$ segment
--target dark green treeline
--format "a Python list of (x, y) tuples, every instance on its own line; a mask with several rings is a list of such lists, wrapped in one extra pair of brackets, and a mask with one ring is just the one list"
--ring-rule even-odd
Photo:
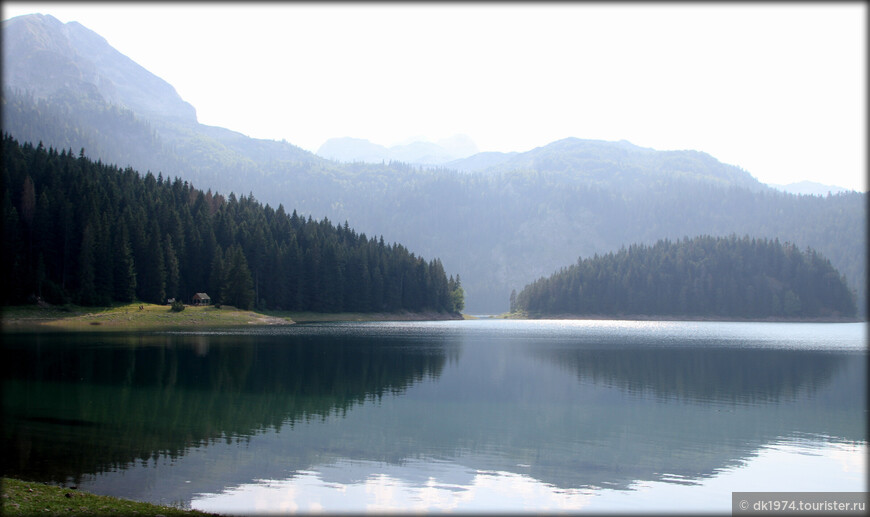
[(131, 168), (122, 169), (67, 152), (20, 143), (4, 133), (2, 182), (0, 186), (2, 205), (2, 254), (0, 267), (2, 304), (24, 303), (37, 296), (54, 304), (107, 305), (113, 301), (165, 303), (168, 297), (189, 301), (195, 292), (207, 292), (214, 302), (240, 307), (329, 312), (416, 311), (459, 312), (463, 303), (459, 279), (448, 278), (439, 259), (425, 261), (402, 246), (356, 233), (347, 224), (335, 226), (326, 218), (318, 222), (259, 203), (253, 196), (223, 196), (199, 190), (177, 178), (171, 181), (147, 172), (143, 177)]
[(654, 246), (634, 245), (615, 253), (579, 260), (576, 264), (526, 286), (519, 294), (512, 295), (511, 309), (525, 311), (533, 315), (549, 314), (711, 316), (718, 317), (769, 318), (853, 317), (856, 312), (855, 300), (844, 279), (832, 266), (829, 260), (809, 248), (803, 252), (790, 243), (781, 244), (778, 240), (739, 238), (733, 235), (726, 238), (704, 236), (678, 241), (660, 240)]

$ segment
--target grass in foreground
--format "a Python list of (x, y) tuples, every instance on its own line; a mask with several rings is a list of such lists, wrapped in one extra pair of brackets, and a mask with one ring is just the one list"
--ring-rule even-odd
[(168, 517), (198, 515), (202, 516), (216, 515), (193, 510), (184, 510), (169, 506), (162, 506), (87, 493), (72, 489), (3, 477), (0, 487), (2, 494), (2, 515), (7, 516), (57, 515), (123, 515), (154, 516), (162, 515)]

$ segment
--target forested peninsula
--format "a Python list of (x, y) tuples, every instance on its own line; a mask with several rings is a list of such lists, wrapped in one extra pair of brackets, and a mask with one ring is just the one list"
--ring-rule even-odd
[(347, 225), (333, 225), (327, 218), (317, 221), (259, 203), (252, 195), (227, 196), (199, 190), (177, 178), (173, 180), (92, 161), (79, 152), (22, 144), (4, 132), (0, 197), (2, 201), (1, 304), (10, 305), (42, 300), (50, 304), (108, 305), (114, 302), (140, 301), (163, 304), (172, 297), (190, 304), (195, 293), (208, 293), (211, 303), (249, 309), (327, 312), (434, 312), (456, 314), (464, 308), (463, 290), (458, 276), (448, 278), (439, 259), (424, 260), (400, 245), (357, 233)]
[(651, 246), (633, 245), (614, 253), (583, 259), (549, 277), (537, 280), (511, 296), (511, 312), (537, 316), (575, 315), (580, 316), (646, 316), (727, 319), (847, 319), (856, 317), (855, 294), (850, 291), (844, 278), (825, 257), (811, 249), (802, 251), (790, 243), (732, 235), (728, 237), (703, 236), (676, 241), (662, 240)]

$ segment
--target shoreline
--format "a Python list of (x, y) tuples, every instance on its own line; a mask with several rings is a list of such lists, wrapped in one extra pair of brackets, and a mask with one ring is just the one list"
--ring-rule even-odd
[(124, 498), (101, 495), (79, 490), (75, 487), (3, 476), (0, 484), (3, 514), (15, 516), (27, 516), (45, 513), (52, 515), (70, 514), (91, 515), (136, 515), (157, 517), (186, 516), (217, 516), (218, 514), (166, 505), (161, 505)]
[(387, 312), (365, 313), (329, 313), (307, 312), (275, 311), (266, 311), (262, 313), (271, 317), (281, 317), (290, 319), (297, 324), (328, 322), (375, 322), (398, 321), (442, 321), (467, 319), (462, 315), (433, 312), (416, 312), (404, 311), (392, 313)]
[(62, 307), (56, 306), (44, 307), (33, 305), (0, 307), (0, 333), (29, 332), (124, 332), (265, 326), (281, 326), (302, 323), (358, 321), (424, 321), (462, 319), (462, 315), (456, 315), (433, 312), (416, 313), (405, 311), (394, 313), (325, 313), (282, 311), (248, 311), (225, 305), (219, 309), (213, 306), (186, 306), (182, 312), (173, 312), (165, 305), (131, 303), (112, 307)]
[[(0, 307), (0, 333), (33, 332), (120, 332), (186, 330), (217, 328), (275, 326), (314, 323), (341, 322), (436, 321), (478, 319), (472, 316), (432, 312), (415, 313), (410, 311), (365, 313), (323, 313), (307, 311), (248, 311), (225, 305), (219, 309), (213, 306), (186, 306), (182, 312), (173, 312), (165, 305), (131, 303), (112, 307), (52, 306), (25, 305)], [(535, 315), (506, 313), (492, 316), (491, 319), (540, 320), (659, 321), (714, 322), (860, 323), (868, 321), (857, 318), (829, 317), (801, 318), (729, 318), (712, 316), (638, 315), (571, 314)]]
[(778, 323), (866, 323), (867, 319), (838, 317), (790, 318), (778, 318), (774, 317), (758, 318), (744, 318), (708, 316), (672, 315), (640, 315), (634, 314), (618, 315), (584, 314), (530, 315), (521, 315), (508, 313), (494, 317), (498, 319), (533, 320), (591, 320), (614, 321), (670, 321), (701, 322), (723, 322), (746, 323), (755, 322)]

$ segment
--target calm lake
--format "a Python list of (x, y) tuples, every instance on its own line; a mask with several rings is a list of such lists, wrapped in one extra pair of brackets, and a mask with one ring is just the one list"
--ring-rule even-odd
[(82, 490), (221, 513), (415, 511), (731, 512), (731, 491), (866, 491), (867, 481), (867, 324), (478, 320), (474, 321), (316, 324), (215, 332), (128, 334), (6, 334), (2, 348), (4, 476), (77, 485)]

